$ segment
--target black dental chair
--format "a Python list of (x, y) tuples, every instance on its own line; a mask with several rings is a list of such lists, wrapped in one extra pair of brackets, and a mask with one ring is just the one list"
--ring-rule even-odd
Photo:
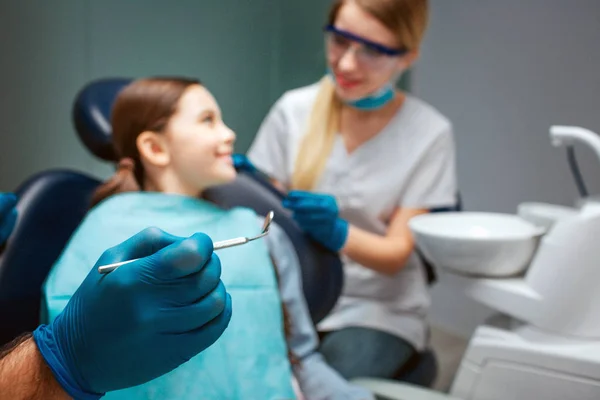
[[(35, 175), (17, 189), (19, 217), (13, 233), (0, 257), (0, 345), (9, 341), (20, 333), (33, 330), (39, 323), (41, 287), (50, 269), (88, 209), (91, 194), (101, 182), (95, 178), (75, 171), (55, 170)], [(281, 206), (282, 195), (260, 174), (241, 172), (233, 183), (205, 191), (206, 198), (225, 208), (240, 206), (252, 208), (260, 215), (264, 215), (270, 210), (275, 210), (275, 220), (284, 230), (294, 245), (301, 265), (304, 292), (313, 321), (317, 323), (331, 311), (341, 293), (343, 282), (342, 264), (336, 254), (308, 239), (292, 219), (288, 211)], [(78, 136), (89, 151), (100, 159), (111, 162), (116, 161), (111, 139), (110, 110), (117, 93), (132, 80), (122, 78), (96, 80), (90, 83), (79, 92), (74, 104), (72, 117)], [(397, 379), (421, 386), (431, 386), (437, 375), (437, 364), (433, 351), (424, 351)], [(431, 268), (428, 274), (433, 282), (435, 278)]]

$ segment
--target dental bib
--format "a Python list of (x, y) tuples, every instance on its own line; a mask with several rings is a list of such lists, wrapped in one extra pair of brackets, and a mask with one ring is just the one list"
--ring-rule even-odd
[[(292, 375), (283, 328), (282, 307), (274, 268), (264, 241), (258, 240), (244, 245), (218, 251), (222, 267), (221, 278), (232, 298), (233, 310), (230, 324), (221, 337), (210, 347), (173, 371), (149, 382), (135, 387), (109, 393), (104, 397), (108, 400), (167, 399), (201, 399), (205, 400), (240, 399), (293, 399)], [(91, 210), (75, 233), (44, 284), (44, 298), (49, 321), (53, 320), (62, 310), (103, 252), (150, 226), (156, 226), (171, 234), (187, 237), (197, 232), (204, 232), (215, 241), (259, 233), (260, 221), (256, 214), (248, 209), (223, 210), (208, 202), (189, 197), (159, 193), (137, 192), (114, 195)]]

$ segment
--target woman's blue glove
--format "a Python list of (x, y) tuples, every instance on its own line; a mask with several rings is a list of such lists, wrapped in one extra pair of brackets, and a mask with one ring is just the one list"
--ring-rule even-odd
[(246, 155), (239, 153), (237, 153), (232, 155), (233, 163), (234, 166), (237, 171), (245, 171), (253, 173), (257, 171), (257, 169), (251, 162), (247, 157)]
[(346, 220), (339, 218), (339, 212), (336, 200), (333, 196), (302, 191), (291, 191), (283, 201), (283, 206), (293, 211), (293, 217), (300, 227), (313, 238), (332, 251), (339, 251), (345, 244), (347, 239), (349, 226)]
[(16, 208), (17, 198), (13, 193), (0, 193), (0, 246), (6, 242), (10, 235), (16, 223), (17, 217), (17, 212)]
[[(214, 343), (226, 329), (231, 317), (231, 299), (220, 280), (221, 268), (219, 259), (213, 252), (213, 242), (205, 234), (196, 234), (186, 239), (173, 236), (155, 228), (145, 230), (104, 253), (70, 300), (65, 309), (50, 325), (43, 325), (34, 331), (34, 339), (42, 355), (65, 391), (76, 399), (98, 399), (106, 392), (142, 384), (173, 370)], [(141, 257), (141, 259), (121, 267), (107, 275), (97, 273), (97, 266)]]

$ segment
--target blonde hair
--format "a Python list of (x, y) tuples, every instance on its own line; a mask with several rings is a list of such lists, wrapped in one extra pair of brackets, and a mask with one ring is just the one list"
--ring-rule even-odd
[[(313, 190), (325, 167), (339, 129), (339, 123), (342, 104), (335, 94), (334, 82), (329, 76), (325, 76), (320, 82), (317, 96), (310, 115), (307, 129), (299, 148), (291, 181), (291, 189), (302, 190)], [(353, 1), (366, 12), (378, 19), (381, 23), (396, 34), (401, 47), (410, 51), (417, 50), (423, 38), (428, 22), (428, 0), (336, 0), (331, 8), (328, 19), (328, 24), (334, 24), (340, 9), (348, 1)]]

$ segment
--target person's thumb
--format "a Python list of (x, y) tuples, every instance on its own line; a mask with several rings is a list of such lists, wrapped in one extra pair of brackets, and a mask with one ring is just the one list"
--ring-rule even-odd
[(164, 248), (143, 260), (147, 268), (151, 268), (153, 276), (158, 279), (165, 281), (172, 280), (195, 274), (201, 271), (209, 261), (213, 253), (213, 242), (206, 234), (200, 233), (196, 233), (190, 237), (176, 242)]
[(158, 228), (157, 227), (147, 228), (138, 233), (119, 244), (105, 251), (99, 259), (98, 264), (102, 265), (122, 262), (134, 259), (138, 259), (150, 256), (164, 248), (172, 244), (183, 240), (184, 238), (169, 234)]

